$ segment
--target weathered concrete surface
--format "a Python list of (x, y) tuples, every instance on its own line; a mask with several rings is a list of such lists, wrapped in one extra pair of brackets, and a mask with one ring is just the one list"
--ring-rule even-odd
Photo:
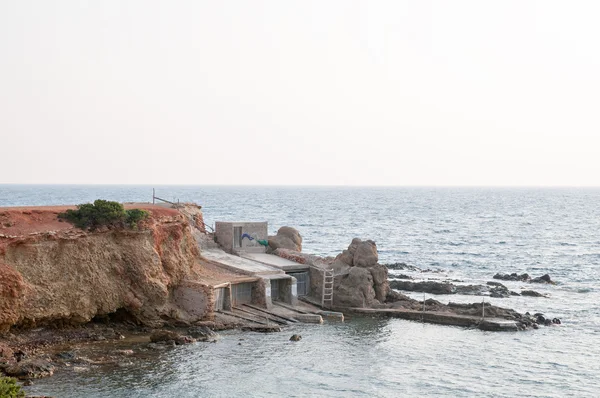
[(263, 275), (283, 273), (285, 272), (279, 268), (275, 267), (249, 259), (227, 253), (224, 250), (217, 249), (203, 251), (202, 256), (212, 261), (220, 264), (224, 267), (229, 268), (233, 271), (247, 274), (248, 275)]
[(241, 252), (240, 255), (242, 257), (248, 259), (273, 267), (279, 268), (287, 272), (292, 271), (306, 270), (310, 267), (305, 264), (301, 264), (297, 262), (284, 258), (271, 254), (263, 253)]
[[(215, 223), (215, 236), (218, 242), (226, 251), (234, 253), (240, 251), (250, 251), (265, 252), (265, 247), (260, 244), (259, 240), (268, 240), (267, 222), (222, 222), (220, 221)], [(234, 236), (235, 227), (241, 228), (241, 236), (238, 237)]]
[(317, 324), (323, 323), (323, 319), (321, 315), (315, 314), (297, 314), (293, 316), (297, 321), (305, 323), (319, 323)]
[(324, 319), (342, 322), (344, 322), (344, 315), (342, 312), (326, 311), (321, 311), (317, 313), (322, 316)]

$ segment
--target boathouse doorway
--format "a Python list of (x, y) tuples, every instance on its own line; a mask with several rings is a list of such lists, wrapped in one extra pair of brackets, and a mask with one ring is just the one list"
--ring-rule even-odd
[(309, 272), (308, 271), (304, 272), (292, 272), (287, 274), (297, 279), (297, 293), (298, 297), (307, 296), (309, 293), (310, 285), (310, 281)]
[(234, 306), (238, 306), (242, 304), (252, 304), (252, 283), (240, 283), (231, 285), (232, 301)]
[(281, 280), (275, 279), (271, 279), (270, 283), (271, 289), (271, 300), (274, 301), (283, 301), (280, 299), (281, 289)]
[(215, 298), (214, 305), (214, 309), (215, 311), (219, 311), (224, 310), (224, 304), (225, 300), (226, 290), (225, 288), (217, 288), (215, 289), (214, 290), (214, 300)]

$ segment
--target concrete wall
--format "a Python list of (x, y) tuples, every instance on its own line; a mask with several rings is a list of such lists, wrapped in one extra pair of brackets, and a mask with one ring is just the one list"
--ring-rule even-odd
[[(268, 240), (268, 227), (267, 222), (216, 222), (215, 227), (215, 234), (217, 241), (226, 251), (233, 252), (243, 251), (254, 252), (265, 252), (266, 248), (258, 243), (258, 240)], [(234, 228), (241, 227), (242, 229), (242, 235), (247, 234), (254, 239), (251, 240), (245, 236), (241, 241), (241, 247), (234, 247)]]
[(200, 283), (188, 281), (184, 281), (174, 290), (173, 295), (174, 300), (177, 305), (186, 312), (189, 317), (188, 321), (207, 320), (212, 319), (214, 316), (213, 306), (214, 308), (214, 292), (212, 288), (206, 285)]
[(226, 222), (215, 222), (215, 236), (218, 243), (227, 251), (231, 252), (233, 247), (233, 228), (232, 223)]

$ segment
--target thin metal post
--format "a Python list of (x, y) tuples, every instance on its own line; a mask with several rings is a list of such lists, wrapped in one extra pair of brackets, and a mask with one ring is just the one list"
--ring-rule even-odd
[(153, 188), (152, 201), (153, 204), (155, 204), (155, 188)]
[(485, 297), (483, 297), (482, 302), (482, 320), (486, 319), (485, 318)]

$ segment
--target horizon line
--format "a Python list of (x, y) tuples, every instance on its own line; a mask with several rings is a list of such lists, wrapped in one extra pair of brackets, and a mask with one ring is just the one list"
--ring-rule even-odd
[(462, 185), (384, 185), (362, 185), (340, 184), (197, 184), (193, 183), (175, 184), (169, 184), (161, 183), (157, 184), (139, 183), (134, 184), (124, 183), (6, 183), (0, 182), (0, 186), (122, 186), (145, 187), (264, 187), (266, 188), (271, 187), (276, 188), (280, 187), (287, 188), (350, 188), (600, 188), (600, 185), (536, 185), (532, 184), (528, 185), (472, 185), (468, 184)]

